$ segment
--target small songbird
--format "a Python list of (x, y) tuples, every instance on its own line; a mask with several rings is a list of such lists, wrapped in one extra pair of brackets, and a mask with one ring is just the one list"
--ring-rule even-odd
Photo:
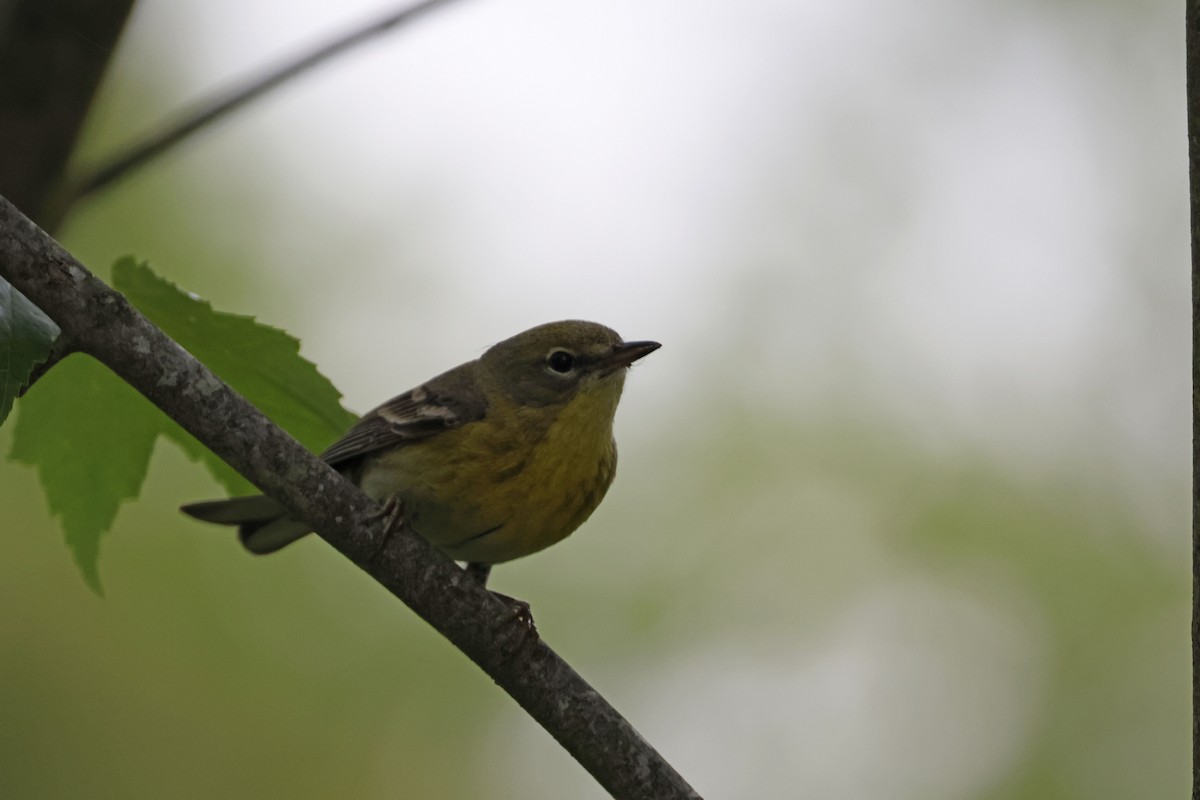
[[(592, 322), (566, 321), (540, 325), (494, 345), (479, 358), (460, 365), (372, 410), (320, 456), (375, 500), (401, 511), (404, 524), (485, 580), (491, 565), (535, 553), (561, 540), (578, 528), (598, 506), (614, 478), (617, 456), (612, 427), (628, 366), (661, 346), (653, 341), (624, 342), (614, 330)], [(182, 512), (202, 521), (237, 526), (241, 542), (253, 553), (271, 553), (311, 532), (307, 522), (290, 517), (279, 502), (261, 495), (183, 505)]]

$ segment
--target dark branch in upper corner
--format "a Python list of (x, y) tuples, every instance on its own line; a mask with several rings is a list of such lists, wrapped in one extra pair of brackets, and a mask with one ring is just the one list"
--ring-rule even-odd
[(0, 192), (50, 231), (57, 221), (50, 219), (49, 208), (94, 97), (135, 0), (14, 0), (0, 4)]
[(675, 771), (606, 700), (544, 643), (525, 640), (511, 611), (457, 566), (419, 537), (403, 530), (378, 546), (384, 531), (373, 502), (279, 428), (98, 279), (5, 199), (0, 197), (0, 274), (55, 321), (79, 350), (99, 360), (248, 479), (281, 502), (294, 515), (311, 523), (316, 532), (461, 649), (553, 736), (613, 797), (643, 800), (700, 797)]
[(247, 82), (199, 103), (161, 130), (153, 132), (94, 168), (68, 180), (58, 197), (56, 205), (61, 213), (78, 201), (123, 178), (189, 137), (232, 113), (256, 98), (330, 59), (370, 39), (407, 23), (439, 6), (447, 4), (451, 0), (426, 0), (399, 11), (393, 11), (379, 19), (354, 29)]

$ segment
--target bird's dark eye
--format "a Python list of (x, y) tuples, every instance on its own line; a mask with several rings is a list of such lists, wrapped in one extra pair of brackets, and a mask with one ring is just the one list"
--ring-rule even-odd
[(563, 350), (556, 350), (551, 352), (547, 358), (547, 363), (550, 368), (557, 373), (564, 374), (570, 372), (575, 363), (575, 357), (570, 352)]

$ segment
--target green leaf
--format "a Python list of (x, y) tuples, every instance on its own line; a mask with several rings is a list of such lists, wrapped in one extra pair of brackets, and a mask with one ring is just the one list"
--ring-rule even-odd
[(23, 397), (13, 436), (10, 458), (36, 468), (52, 514), (61, 518), (66, 541), (89, 586), (101, 593), (97, 564), (100, 536), (109, 529), (122, 502), (137, 497), (146, 474), (153, 445), (166, 419), (150, 403), (101, 364), (86, 356), (74, 355), (63, 360), (41, 378)]
[[(232, 492), (253, 491), (247, 482), (115, 375), (90, 358), (72, 356), (53, 368), (23, 397), (9, 458), (36, 467), (52, 514), (61, 518), (67, 543), (88, 584), (99, 593), (98, 557), (100, 538), (111, 526), (122, 503), (139, 495), (156, 438), (161, 434), (178, 443), (191, 458), (201, 460), (219, 482)], [(340, 393), (307, 361), (299, 356), (299, 341), (283, 332), (256, 322), (251, 317), (214, 312), (211, 305), (159, 278), (146, 266), (126, 257), (113, 266), (114, 284), (139, 310), (309, 448), (322, 450), (357, 419), (340, 405)]]
[(113, 283), (141, 312), (304, 445), (314, 450), (324, 449), (358, 419), (340, 405), (341, 394), (311, 363), (299, 355), (300, 341), (280, 330), (259, 323), (252, 317), (214, 311), (210, 303), (184, 291), (154, 274), (146, 264), (124, 257), (113, 266)]
[(0, 425), (7, 418), (17, 394), (25, 385), (33, 369), (46, 359), (52, 344), (59, 334), (57, 325), (6, 281), (0, 278)]

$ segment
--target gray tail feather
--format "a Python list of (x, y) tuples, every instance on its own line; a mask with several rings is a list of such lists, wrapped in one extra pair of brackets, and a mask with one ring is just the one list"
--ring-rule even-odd
[(277, 501), (262, 495), (192, 503), (181, 507), (182, 512), (197, 519), (217, 524), (237, 526), (239, 538), (244, 546), (250, 551), (257, 554), (265, 554), (274, 552), (309, 533), (310, 529), (306, 523), (291, 518)]

